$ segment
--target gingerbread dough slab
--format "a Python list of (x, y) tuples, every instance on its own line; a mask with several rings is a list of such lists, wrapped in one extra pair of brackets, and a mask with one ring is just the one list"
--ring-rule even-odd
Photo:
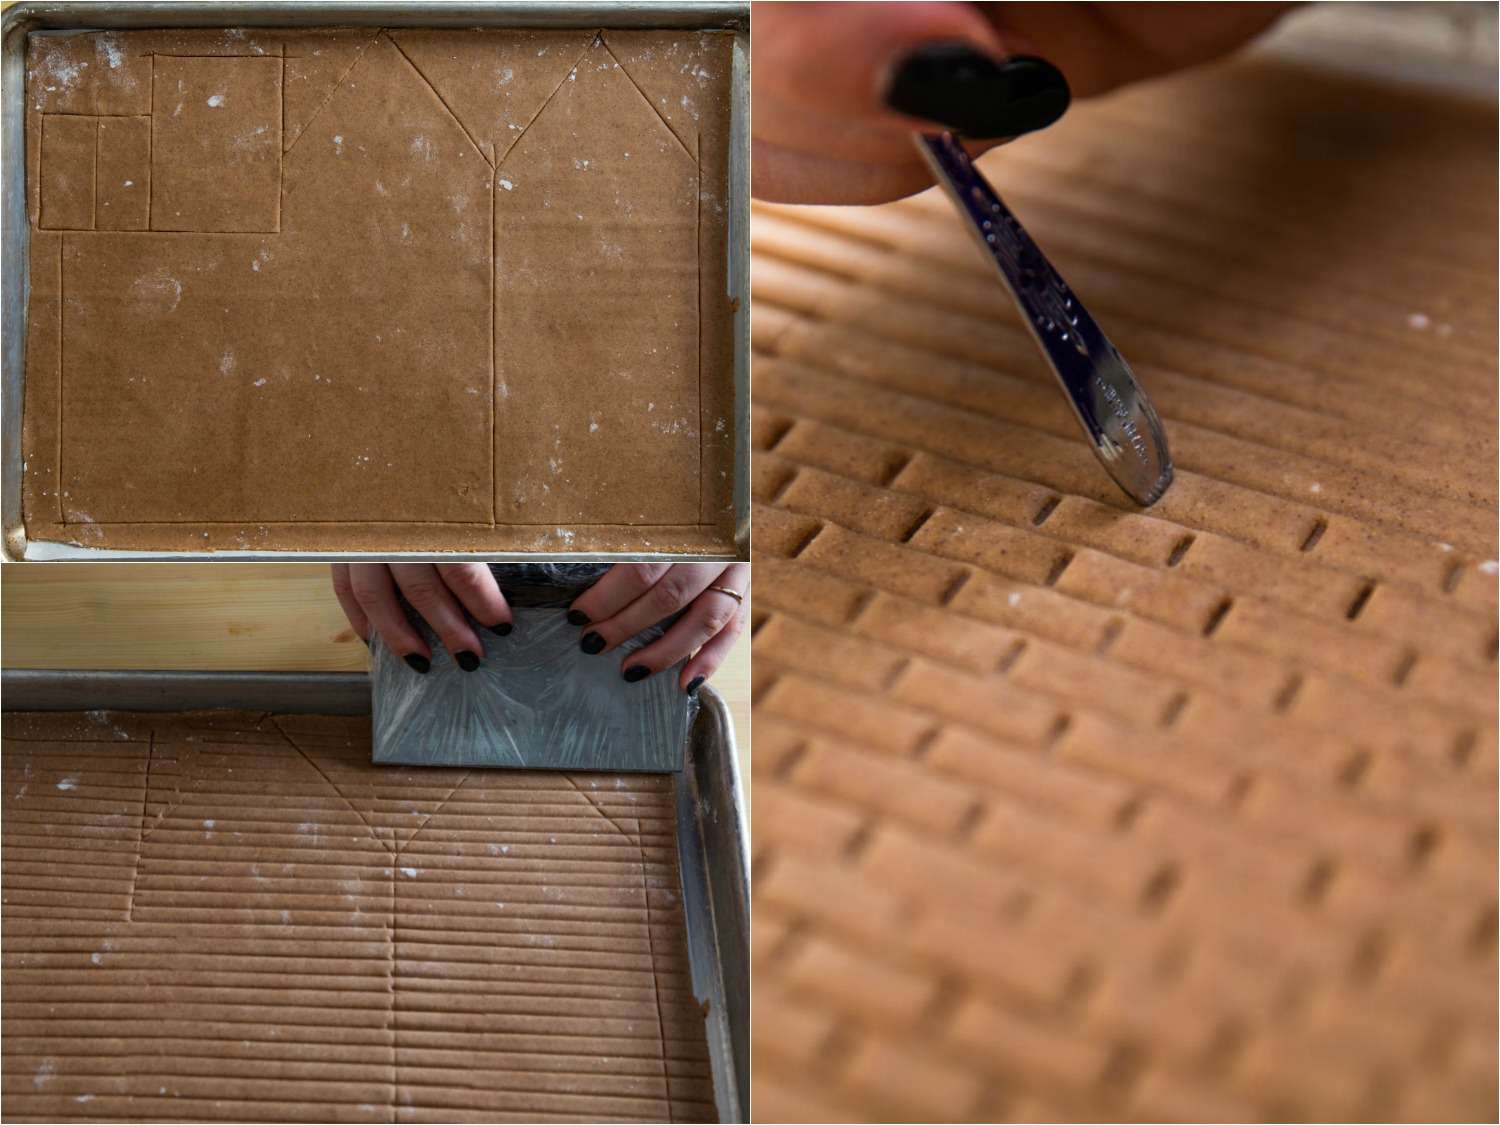
[(1168, 429), (1178, 479), (1150, 511), (1136, 510), (1097, 467), (1034, 345), (946, 200), (934, 192), (875, 209), (757, 206), (754, 221), (755, 708), (754, 1105), (758, 1120), (1125, 1121), (1490, 1120), (1496, 1100), (1496, 440), (1496, 107), (1286, 64), (1244, 58), (1078, 103), (1056, 127), (985, 156), (987, 174), (1142, 377)]
[(327, 1121), (712, 1120), (715, 1111), (702, 1016), (692, 994), (680, 890), (670, 777), (414, 769), (371, 766), (368, 720), (224, 713), (155, 716), (97, 713), (6, 716), (3, 727), (5, 1100), (8, 1121), (162, 1119)]
[(29, 539), (118, 548), (733, 551), (733, 369), (726, 261), (730, 38), (726, 33), (331, 29), (315, 31), (152, 31), (33, 36), (28, 46), (28, 195), (31, 231), (22, 513)]

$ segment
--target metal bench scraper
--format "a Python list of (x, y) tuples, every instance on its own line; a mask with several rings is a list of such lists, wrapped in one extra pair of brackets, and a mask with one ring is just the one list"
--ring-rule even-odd
[(621, 674), (625, 658), (661, 635), (669, 621), (653, 627), (605, 654), (589, 655), (579, 650), (579, 630), (565, 619), (569, 604), (608, 567), (595, 564), (528, 564), (492, 567), (512, 608), (514, 630), (503, 638), (475, 626), (484, 648), (481, 666), (471, 673), (460, 668), (424, 621), (408, 608), (408, 616), (433, 652), (429, 673), (417, 674), (376, 637), (371, 647), (373, 761), (419, 765), (627, 772), (675, 772), (681, 770), (697, 701), (682, 691), (672, 669), (637, 683), (626, 683)]

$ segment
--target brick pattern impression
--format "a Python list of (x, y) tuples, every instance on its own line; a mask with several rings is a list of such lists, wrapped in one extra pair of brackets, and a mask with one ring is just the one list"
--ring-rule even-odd
[(1132, 509), (1100, 469), (987, 265), (936, 192), (878, 209), (760, 207), (754, 219), (755, 663), (754, 1117), (758, 1120), (1494, 1120), (1496, 1098), (1496, 182), (1494, 109), (1248, 59), (1077, 106), (1057, 128), (987, 158), (989, 175), (1133, 364), (1163, 415), (1178, 470), (1173, 490), (1149, 513)]
[(4, 1005), (3, 1084), (6, 1121), (240, 1120), (338, 1122), (713, 1121), (714, 1106), (702, 1015), (692, 993), (680, 892), (671, 778), (660, 776), (373, 767), (368, 720), (219, 713), (167, 717), (97, 713), (6, 716), (3, 753)]

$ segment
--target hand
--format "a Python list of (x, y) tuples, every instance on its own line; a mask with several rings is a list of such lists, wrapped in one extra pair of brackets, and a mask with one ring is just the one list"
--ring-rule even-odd
[(930, 187), (931, 177), (910, 139), (914, 130), (948, 129), (965, 136), (973, 154), (1056, 121), (1072, 97), (1090, 97), (1132, 81), (1214, 59), (1265, 30), (1293, 4), (1285, 3), (757, 3), (752, 5), (754, 80), (752, 86), (752, 193), (764, 199), (798, 203), (878, 203)]
[[(580, 644), (585, 653), (596, 654), (611, 650), (629, 638), (686, 607), (691, 607), (658, 639), (631, 655), (623, 672), (627, 680), (639, 680), (686, 660), (678, 676), (678, 686), (691, 693), (719, 668), (744, 626), (748, 608), (742, 600), (750, 579), (748, 564), (680, 564), (617, 564), (571, 605), (568, 621), (584, 629)], [(740, 598), (724, 592), (732, 589)]]
[(479, 667), (484, 649), (463, 611), (501, 637), (512, 632), (512, 613), (487, 565), (479, 563), (446, 564), (336, 564), (331, 568), (335, 593), (355, 632), (368, 644), (372, 629), (380, 635), (387, 646), (418, 673), (428, 672), (432, 653), (417, 630), (412, 627), (397, 599), (397, 590), (431, 627), (462, 669), (472, 672)]

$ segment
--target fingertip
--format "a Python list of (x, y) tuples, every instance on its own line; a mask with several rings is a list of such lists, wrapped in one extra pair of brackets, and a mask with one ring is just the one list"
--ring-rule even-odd
[(759, 20), (752, 20), (753, 51), (756, 57), (758, 90), (762, 71), (773, 77), (765, 89), (797, 104), (819, 107), (819, 111), (862, 116), (883, 111), (882, 98), (890, 74), (906, 55), (934, 41), (963, 41), (984, 52), (999, 56), (1005, 50), (999, 32), (981, 13), (977, 4), (949, 2), (770, 6)]
[(1064, 74), (1044, 58), (1028, 55), (999, 58), (964, 41), (936, 41), (923, 44), (902, 57), (884, 80), (883, 101), (887, 108), (917, 122), (933, 123), (969, 137), (988, 138), (1013, 137), (1045, 128), (1059, 119), (1070, 105), (1071, 96)]
[(453, 655), (455, 660), (464, 671), (474, 671), (482, 661), (484, 646), (478, 635), (464, 623), (460, 631), (455, 631), (452, 637), (441, 637), (444, 647)]

